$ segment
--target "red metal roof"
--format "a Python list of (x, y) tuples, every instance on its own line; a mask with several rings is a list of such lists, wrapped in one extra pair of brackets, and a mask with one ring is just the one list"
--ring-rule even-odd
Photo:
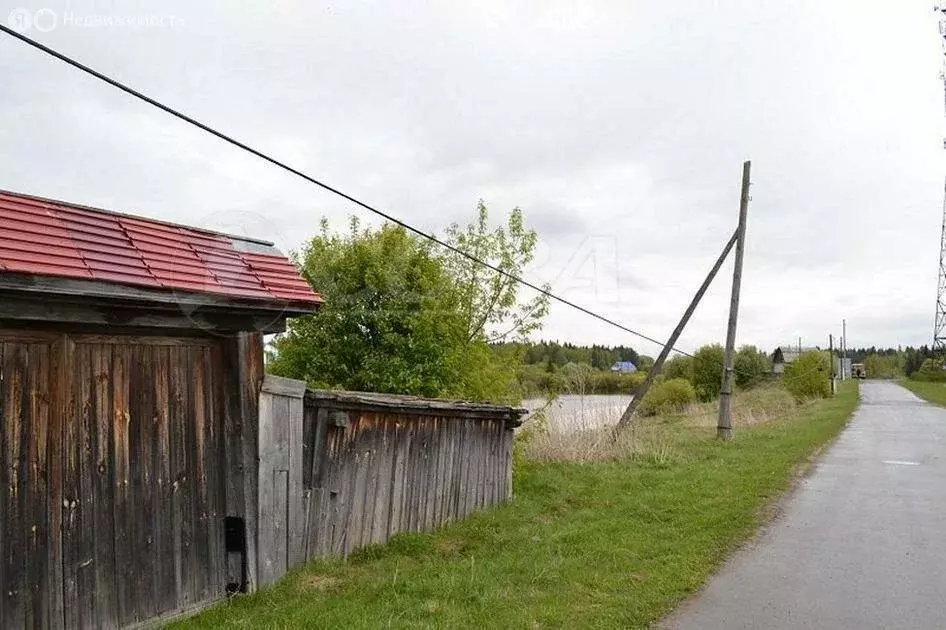
[(293, 264), (270, 244), (162, 222), (13, 193), (0, 191), (0, 271), (134, 285), (156, 289), (220, 295), (238, 299), (293, 303), (314, 308), (323, 301), (300, 276)]

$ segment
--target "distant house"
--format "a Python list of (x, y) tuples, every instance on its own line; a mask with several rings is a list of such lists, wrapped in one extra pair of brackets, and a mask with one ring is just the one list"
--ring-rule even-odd
[(786, 365), (796, 361), (801, 354), (813, 351), (819, 351), (820, 349), (816, 347), (804, 347), (784, 345), (777, 347), (773, 353), (772, 358), (773, 367), (772, 371), (774, 375), (781, 375), (784, 371)]
[(637, 371), (635, 364), (629, 361), (618, 361), (610, 367), (611, 372), (620, 373), (633, 373)]

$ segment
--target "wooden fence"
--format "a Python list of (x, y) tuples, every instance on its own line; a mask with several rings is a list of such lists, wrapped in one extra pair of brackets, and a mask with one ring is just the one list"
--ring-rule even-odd
[(499, 406), (353, 392), (306, 391), (300, 382), (266, 376), (260, 402), (260, 431), (258, 584), (271, 584), (293, 566), (315, 558), (344, 555), (367, 545), (384, 542), (398, 532), (429, 531), (480, 509), (504, 502), (512, 495), (512, 429), (520, 423), (523, 410)]

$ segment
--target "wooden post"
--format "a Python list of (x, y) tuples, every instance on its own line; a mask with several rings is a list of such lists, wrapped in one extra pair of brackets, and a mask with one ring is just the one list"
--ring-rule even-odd
[(615, 428), (613, 434), (613, 438), (631, 422), (634, 412), (655, 379), (659, 374), (666, 359), (689, 319), (731, 250), (736, 243), (738, 232), (730, 238), (716, 262), (699, 289), (653, 365), (645, 381), (638, 389)]
[(836, 373), (835, 366), (836, 360), (834, 355), (833, 334), (829, 334), (829, 345), (830, 363), (830, 378), (831, 392), (832, 396), (836, 394)]
[(732, 436), (732, 405), (733, 365), (743, 262), (749, 193), (751, 161), (744, 161), (738, 226), (733, 279), (724, 366), (720, 394), (719, 415), (717, 431), (717, 438), (728, 442)]

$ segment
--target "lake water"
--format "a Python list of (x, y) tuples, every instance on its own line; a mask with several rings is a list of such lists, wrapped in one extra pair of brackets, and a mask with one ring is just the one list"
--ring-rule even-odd
[[(551, 427), (564, 430), (598, 427), (609, 424), (613, 425), (618, 421), (622, 413), (633, 397), (625, 395), (563, 395), (556, 398), (549, 410), (549, 423)], [(523, 406), (531, 411), (543, 407), (547, 401), (544, 397), (523, 400)]]

